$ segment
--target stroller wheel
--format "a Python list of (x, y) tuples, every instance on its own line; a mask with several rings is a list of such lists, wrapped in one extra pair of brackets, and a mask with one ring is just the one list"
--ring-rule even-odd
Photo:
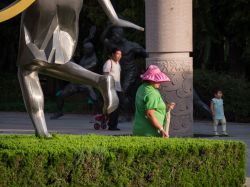
[(107, 127), (107, 124), (105, 122), (101, 124), (101, 128), (104, 129), (108, 128)]
[(95, 123), (94, 126), (95, 131), (96, 130), (99, 130), (101, 126), (99, 123)]

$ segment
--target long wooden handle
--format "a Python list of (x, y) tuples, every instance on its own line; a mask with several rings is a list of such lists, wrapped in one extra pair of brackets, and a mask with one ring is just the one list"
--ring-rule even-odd
[(171, 113), (169, 110), (166, 114), (166, 123), (164, 129), (167, 133), (169, 133), (169, 129), (171, 117)]

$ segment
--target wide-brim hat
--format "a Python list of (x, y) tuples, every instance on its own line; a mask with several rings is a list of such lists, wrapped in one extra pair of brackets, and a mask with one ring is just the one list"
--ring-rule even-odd
[(162, 82), (166, 82), (170, 81), (170, 79), (165, 73), (161, 72), (159, 68), (155, 65), (150, 65), (147, 70), (142, 76), (141, 74), (141, 78), (145, 81), (150, 81), (158, 83)]

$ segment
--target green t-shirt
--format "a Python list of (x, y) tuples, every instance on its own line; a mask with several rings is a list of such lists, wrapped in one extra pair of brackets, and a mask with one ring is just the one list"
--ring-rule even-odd
[(159, 131), (153, 125), (149, 120), (146, 115), (146, 111), (152, 109), (150, 110), (155, 110), (155, 115), (159, 122), (162, 126), (165, 124), (166, 112), (166, 106), (160, 94), (159, 90), (154, 88), (153, 86), (148, 83), (143, 83), (139, 88), (136, 94), (136, 102), (135, 100), (136, 110), (134, 123), (133, 130), (133, 135), (140, 136), (161, 136)]

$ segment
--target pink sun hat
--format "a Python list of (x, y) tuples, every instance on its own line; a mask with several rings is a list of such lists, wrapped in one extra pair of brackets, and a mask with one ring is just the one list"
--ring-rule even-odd
[(167, 75), (160, 71), (160, 69), (155, 65), (150, 65), (147, 70), (142, 76), (141, 74), (141, 78), (145, 81), (151, 81), (159, 83), (162, 82), (166, 82), (170, 81), (170, 79)]

